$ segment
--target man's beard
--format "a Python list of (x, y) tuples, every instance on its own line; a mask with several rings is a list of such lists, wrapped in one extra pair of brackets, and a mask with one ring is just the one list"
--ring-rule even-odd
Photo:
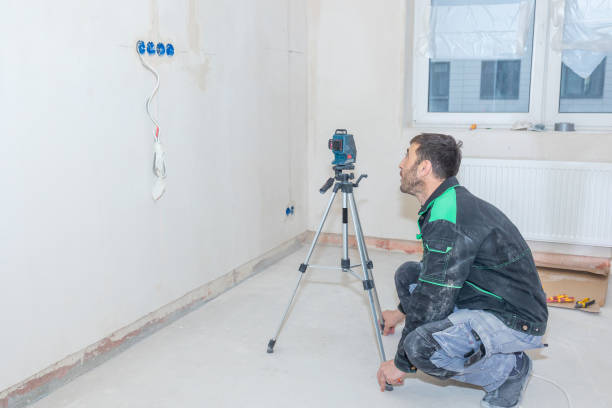
[(423, 181), (417, 178), (417, 172), (418, 164), (414, 164), (406, 173), (401, 179), (400, 191), (407, 194), (414, 195), (421, 190), (421, 186), (423, 185)]

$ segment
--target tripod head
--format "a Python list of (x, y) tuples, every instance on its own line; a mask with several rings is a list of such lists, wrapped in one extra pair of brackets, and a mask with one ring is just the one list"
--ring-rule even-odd
[(350, 182), (355, 177), (353, 172), (348, 172), (355, 169), (354, 164), (340, 164), (338, 165), (334, 165), (333, 168), (335, 175), (334, 177), (330, 177), (325, 183), (319, 190), (321, 194), (325, 194), (328, 189), (333, 185), (335, 180), (337, 181), (334, 191), (336, 191), (341, 188), (348, 191), (352, 191), (352, 189), (357, 187), (362, 179), (368, 177), (367, 174), (361, 174), (355, 183)]

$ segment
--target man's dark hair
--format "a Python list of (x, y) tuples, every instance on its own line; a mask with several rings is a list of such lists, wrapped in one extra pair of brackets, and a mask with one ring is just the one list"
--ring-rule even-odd
[(430, 133), (422, 133), (412, 138), (410, 143), (416, 143), (419, 145), (416, 151), (417, 155), (417, 163), (421, 163), (424, 160), (429, 160), (432, 165), (433, 173), (439, 178), (444, 179), (457, 175), (460, 166), (462, 155), (461, 153), (462, 141), (457, 142), (452, 136), (442, 134)]

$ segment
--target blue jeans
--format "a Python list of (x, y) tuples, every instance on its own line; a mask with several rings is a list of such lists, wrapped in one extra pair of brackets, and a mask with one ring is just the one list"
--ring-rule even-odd
[[(515, 353), (530, 349), (542, 347), (542, 336), (529, 335), (510, 328), (494, 315), (486, 311), (455, 308), (454, 312), (445, 319), (424, 324), (406, 335), (403, 346), (411, 363), (427, 374), (444, 379), (450, 379), (483, 387), (488, 392), (495, 390), (506, 380), (516, 363)], [(395, 279), (398, 295), (405, 311), (408, 297), (415, 287), (422, 264), (415, 262), (406, 262), (398, 268)]]

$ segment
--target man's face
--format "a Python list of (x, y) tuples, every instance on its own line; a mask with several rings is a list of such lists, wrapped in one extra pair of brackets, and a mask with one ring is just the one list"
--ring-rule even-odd
[(416, 151), (419, 145), (416, 143), (412, 143), (407, 151), (406, 155), (399, 165), (401, 181), (400, 190), (404, 193), (415, 195), (421, 188), (423, 184), (423, 180), (418, 177), (418, 170), (417, 155)]

